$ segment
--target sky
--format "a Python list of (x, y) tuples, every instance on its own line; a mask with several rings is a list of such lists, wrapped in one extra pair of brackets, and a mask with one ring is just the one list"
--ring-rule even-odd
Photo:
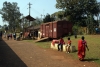
[[(56, 0), (0, 0), (0, 9), (2, 9), (3, 5), (3, 4), (5, 1), (13, 3), (11, 2), (17, 2), (18, 4), (19, 9), (20, 7), (20, 12), (25, 16), (27, 16), (29, 13), (29, 4), (28, 6), (29, 2), (33, 5), (31, 5), (30, 13), (32, 17), (37, 18), (35, 17), (41, 18), (41, 15), (46, 15), (48, 13), (49, 14), (53, 14), (53, 13), (58, 11), (58, 8), (57, 10), (55, 6), (56, 4)], [(6, 23), (2, 21), (2, 18), (0, 14), (0, 25), (4, 26), (3, 25), (5, 24), (6, 24)], [(43, 19), (43, 16), (42, 17)]]
[[(19, 3), (18, 4), (19, 9), (20, 7), (20, 12), (25, 16), (27, 16), (29, 13), (29, 5), (28, 5), (30, 1), (31, 5), (32, 3), (30, 13), (32, 17), (37, 18), (35, 17), (41, 18), (41, 15), (46, 15), (47, 13), (50, 14), (54, 14), (52, 13), (56, 12), (60, 10), (55, 7), (56, 3), (56, 0), (7, 0), (7, 3), (8, 2), (12, 2), (10, 3), (15, 2)], [(2, 9), (3, 5), (3, 4), (6, 0), (0, 0), (0, 9)], [(0, 24), (2, 27), (5, 23), (6, 25), (6, 23), (2, 21), (2, 18), (0, 14)], [(96, 0), (99, 2), (100, 2), (100, 0)], [(43, 19), (43, 16), (42, 17)]]

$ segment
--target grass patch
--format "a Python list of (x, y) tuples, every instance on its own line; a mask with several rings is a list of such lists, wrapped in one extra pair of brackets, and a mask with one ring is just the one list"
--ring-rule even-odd
[(37, 45), (43, 48), (50, 48), (50, 45), (51, 41), (47, 42), (40, 42), (34, 43)]
[[(87, 41), (88, 48), (89, 46), (89, 51), (86, 51), (86, 55), (85, 59), (88, 59), (89, 61), (93, 61), (99, 64), (100, 64), (100, 35), (83, 35), (85, 36), (85, 40)], [(50, 48), (50, 45), (51, 41), (43, 42), (38, 42), (36, 43), (32, 40), (28, 40), (28, 42), (33, 42), (40, 47), (45, 48)], [(72, 46), (73, 44), (76, 48), (77, 50), (78, 44), (78, 40), (81, 39), (82, 35), (78, 35), (76, 40), (74, 36), (71, 36), (70, 38), (72, 42)], [(74, 58), (74, 59), (78, 59), (77, 52), (72, 53), (68, 54)], [(67, 41), (67, 37), (64, 37), (65, 44)]]
[[(87, 40), (87, 44), (89, 48), (89, 51), (86, 51), (86, 55), (85, 59), (90, 60), (88, 61), (93, 61), (99, 64), (100, 64), (100, 35), (84, 35), (85, 37), (86, 42)], [(81, 39), (82, 35), (78, 35), (78, 38), (76, 39), (75, 40), (74, 36), (72, 36), (70, 37), (72, 42), (72, 46), (73, 44), (76, 48), (77, 50), (78, 48), (77, 49), (78, 45), (78, 40)], [(72, 56), (76, 59), (78, 59), (77, 54), (77, 52), (73, 53), (70, 53), (71, 57)], [(65, 36), (64, 40), (67, 41), (67, 38)]]

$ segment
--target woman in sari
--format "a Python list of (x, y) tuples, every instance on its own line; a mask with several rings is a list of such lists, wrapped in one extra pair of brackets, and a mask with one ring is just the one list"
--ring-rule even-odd
[(87, 42), (83, 39), (85, 39), (83, 35), (81, 39), (81, 40), (78, 41), (78, 56), (80, 61), (84, 60), (85, 57), (86, 47), (89, 52), (89, 50), (87, 44)]

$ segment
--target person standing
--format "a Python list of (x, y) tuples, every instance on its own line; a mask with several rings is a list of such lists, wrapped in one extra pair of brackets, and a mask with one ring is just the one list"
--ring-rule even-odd
[(12, 40), (12, 33), (10, 33), (10, 37)]
[(16, 39), (16, 31), (13, 35), (14, 39), (15, 41)]
[(62, 37), (61, 37), (59, 41), (58, 48), (58, 52), (59, 50), (63, 51), (63, 44), (65, 44), (65, 43)]
[(78, 41), (78, 57), (80, 61), (83, 61), (85, 57), (86, 47), (89, 52), (89, 49), (87, 45), (87, 41), (86, 43), (85, 38), (86, 37), (82, 36), (81, 40)]
[(20, 37), (22, 37), (23, 33), (21, 31), (20, 33)]
[(0, 31), (0, 40), (2, 40), (2, 31)]
[(4, 38), (6, 38), (6, 30), (4, 33)]
[(7, 40), (9, 40), (10, 35), (11, 34), (7, 33)]
[(75, 39), (77, 39), (77, 34), (76, 29), (74, 33)]
[(66, 51), (68, 52), (66, 53), (70, 53), (70, 49), (71, 43), (70, 37), (68, 37), (67, 47)]

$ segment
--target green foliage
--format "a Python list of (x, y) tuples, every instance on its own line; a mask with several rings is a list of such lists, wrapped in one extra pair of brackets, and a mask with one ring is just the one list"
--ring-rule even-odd
[(46, 48), (50, 48), (50, 45), (48, 45), (52, 42), (39, 42), (34, 44), (38, 45), (40, 47), (48, 49)]
[[(88, 48), (89, 46), (89, 51), (86, 50), (86, 55), (85, 59), (91, 60), (89, 61), (91, 62), (98, 63), (100, 66), (100, 59), (99, 61), (100, 57), (100, 44), (99, 46), (100, 42), (99, 39), (100, 41), (100, 36), (98, 35), (84, 35), (85, 39), (87, 42)], [(71, 36), (70, 38), (72, 42), (72, 46), (75, 46), (77, 51), (78, 47), (78, 40), (80, 40), (83, 35), (77, 35), (77, 39), (76, 40), (74, 36)], [(51, 41), (47, 42), (42, 42), (34, 43), (40, 47), (45, 48), (50, 48)], [(74, 59), (78, 60), (77, 52), (74, 52), (72, 53), (67, 54)], [(62, 38), (64, 39), (64, 41), (68, 40), (65, 38), (67, 37)], [(33, 40), (32, 41), (33, 43)]]
[(55, 20), (59, 20), (60, 19), (61, 20), (65, 18), (65, 11), (59, 11), (54, 13), (50, 16), (53, 16)]
[(71, 32), (69, 32), (68, 34), (69, 38), (71, 36)]
[[(95, 62), (99, 64), (100, 64), (100, 59), (99, 61), (100, 57), (99, 54), (100, 56), (100, 52), (99, 48), (100, 50), (99, 46), (100, 48), (99, 42), (100, 44), (99, 38), (100, 40), (99, 35), (84, 35), (85, 37), (86, 42), (87, 40), (87, 44), (89, 48), (89, 51), (86, 50), (86, 55), (85, 59), (90, 59), (90, 60)], [(77, 48), (75, 49), (78, 49), (77, 44), (78, 46), (78, 40), (82, 38), (80, 37), (83, 35), (77, 35), (78, 37), (76, 40), (73, 35), (71, 38), (72, 44), (73, 45)], [(77, 59), (78, 59), (77, 52), (73, 53), (70, 54), (70, 55)]]
[(100, 3), (97, 2), (97, 0), (56, 0), (57, 4), (56, 2), (56, 8), (61, 9), (63, 9), (65, 11), (64, 16), (65, 18), (66, 16), (67, 20), (73, 22), (73, 24), (84, 27), (87, 27), (89, 32), (89, 34), (93, 34), (95, 32), (94, 27), (95, 26), (99, 24), (96, 22), (95, 21), (94, 16), (98, 16), (100, 12)]
[(95, 25), (94, 27), (95, 23), (94, 25), (94, 19), (92, 14), (91, 13), (88, 17), (87, 21), (87, 25), (89, 32), (89, 34), (94, 34), (95, 30)]
[(2, 26), (0, 24), (0, 30), (4, 32), (4, 31), (8, 31), (8, 29), (9, 29), (7, 25), (6, 24)]
[(64, 11), (58, 11), (56, 14), (59, 19), (62, 20), (64, 16)]
[(78, 25), (74, 25), (72, 28), (72, 29), (74, 33), (75, 35), (77, 31), (78, 32), (79, 25), (78, 27)]
[(23, 28), (25, 28), (29, 26), (29, 21), (26, 19), (22, 19), (22, 24)]
[(39, 25), (43, 22), (42, 19), (37, 17), (35, 21), (32, 22), (32, 26), (34, 23), (34, 26)]
[[(65, 15), (70, 17), (67, 19), (70, 19), (71, 22), (72, 20), (74, 24), (77, 22), (81, 22), (78, 24), (82, 25), (82, 24), (86, 24), (85, 20), (87, 19), (89, 14), (93, 14), (91, 15), (96, 16), (100, 13), (100, 8), (99, 10), (100, 5), (98, 4), (96, 0), (56, 0), (57, 4), (56, 2), (56, 8), (65, 10)], [(84, 22), (85, 23), (83, 23), (83, 22)], [(87, 25), (85, 25), (85, 26), (86, 26)]]
[(9, 29), (15, 31), (16, 27), (18, 26), (18, 22), (16, 20), (20, 18), (21, 14), (19, 10), (19, 7), (17, 7), (17, 3), (15, 2), (10, 3), (10, 2), (5, 1), (3, 4), (3, 8), (1, 10), (0, 8), (0, 13), (2, 16), (4, 22), (8, 22), (9, 26)]
[(0, 30), (2, 28), (1, 24), (0, 26)]
[(7, 30), (9, 29), (7, 25), (2, 26), (5, 28), (5, 31), (9, 31)]
[(54, 17), (49, 15), (48, 13), (43, 20), (44, 23), (54, 21)]

